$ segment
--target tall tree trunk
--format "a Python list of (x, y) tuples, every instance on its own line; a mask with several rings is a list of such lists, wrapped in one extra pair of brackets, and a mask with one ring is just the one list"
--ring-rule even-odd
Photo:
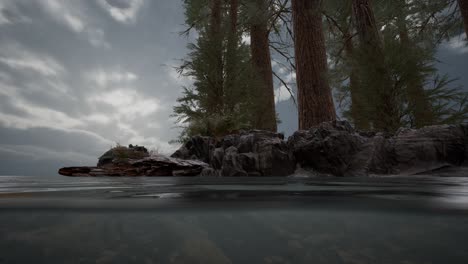
[(231, 0), (229, 12), (230, 16), (230, 24), (227, 43), (226, 60), (226, 75), (225, 86), (226, 102), (226, 106), (231, 113), (234, 109), (235, 105), (232, 103), (235, 101), (233, 97), (235, 96), (235, 89), (239, 89), (236, 86), (236, 78), (238, 70), (237, 59), (237, 55), (239, 40), (239, 36), (237, 24), (238, 24), (238, 14), (239, 4), (238, 0)]
[(461, 12), (464, 22), (464, 26), (467, 39), (468, 37), (468, 0), (458, 0), (458, 2)]
[(418, 63), (414, 57), (411, 57), (411, 50), (420, 48), (412, 42), (408, 33), (406, 17), (406, 0), (400, 0), (398, 8), (399, 14), (397, 18), (397, 25), (399, 30), (399, 34), (401, 46), (404, 51), (409, 52), (408, 58), (406, 62), (409, 69), (406, 72), (404, 77), (407, 81), (407, 87), (408, 105), (413, 116), (414, 120), (413, 126), (420, 128), (433, 123), (434, 119), (432, 108), (424, 89), (424, 80), (417, 68)]
[(322, 26), (322, 20), (320, 0), (293, 0), (292, 3), (296, 66), (297, 76), (298, 95), (299, 129), (308, 129), (323, 122), (335, 120), (336, 114), (331, 91), (328, 81), (328, 69), (325, 44)]
[(210, 24), (209, 33), (212, 51), (210, 60), (213, 64), (211, 70), (208, 74), (211, 85), (211, 90), (209, 94), (210, 95), (209, 102), (209, 111), (213, 113), (222, 113), (224, 106), (224, 91), (223, 87), (224, 83), (223, 68), (223, 43), (221, 31), (221, 0), (211, 0), (211, 5)]
[(264, 130), (277, 131), (277, 126), (275, 106), (274, 96), (273, 77), (271, 62), (271, 57), (269, 43), (268, 18), (266, 15), (268, 8), (268, 0), (254, 0), (256, 11), (255, 17), (252, 17), (250, 23), (251, 51), (254, 73), (258, 75), (259, 84), (257, 86), (258, 106), (256, 111), (255, 128)]
[(353, 0), (353, 10), (357, 31), (360, 41), (360, 59), (363, 72), (363, 85), (365, 86), (366, 102), (367, 100), (366, 110), (367, 114), (373, 125), (374, 129), (386, 131), (393, 131), (399, 128), (400, 122), (400, 116), (397, 98), (397, 91), (395, 87), (385, 63), (385, 55), (383, 50), (381, 37), (378, 30), (372, 6), (370, 0)]

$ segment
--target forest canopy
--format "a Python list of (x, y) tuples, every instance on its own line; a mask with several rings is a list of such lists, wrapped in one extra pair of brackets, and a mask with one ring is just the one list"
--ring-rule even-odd
[(275, 84), (287, 89), (298, 109), (299, 129), (308, 129), (322, 122), (343, 119), (350, 121), (357, 129), (393, 132), (401, 127), (418, 128), (429, 125), (466, 122), (468, 115), (467, 101), (468, 97), (461, 87), (454, 86), (454, 76), (440, 74), (435, 66), (438, 61), (436, 54), (441, 43), (453, 37), (465, 35), (468, 25), (468, 0), (424, 0), (420, 1), (350, 0), (183, 0), (186, 30), (181, 35), (195, 34), (197, 41), (188, 45), (189, 52), (177, 69), (180, 74), (193, 79), (193, 85), (186, 87), (173, 110), (178, 122), (183, 125), (182, 141), (191, 136), (201, 135), (218, 137), (244, 129), (258, 129), (276, 131), (279, 121), (275, 109)]

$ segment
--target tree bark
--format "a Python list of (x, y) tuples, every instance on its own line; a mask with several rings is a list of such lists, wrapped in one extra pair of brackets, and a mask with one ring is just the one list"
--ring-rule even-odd
[(268, 9), (268, 4), (266, 0), (255, 0), (256, 14), (251, 19), (250, 25), (251, 49), (252, 60), (254, 72), (258, 77), (259, 84), (257, 86), (258, 106), (254, 125), (256, 129), (268, 130), (276, 132), (277, 128), (275, 105), (274, 97), (273, 76), (269, 43), (268, 21), (265, 14)]
[(239, 40), (239, 36), (237, 24), (238, 24), (238, 14), (239, 4), (238, 0), (231, 0), (230, 3), (229, 16), (230, 14), (230, 25), (227, 42), (226, 61), (226, 77), (225, 84), (226, 104), (227, 110), (231, 112), (234, 111), (235, 106), (232, 102), (236, 101), (233, 97), (236, 95), (234, 90), (240, 88), (236, 86), (236, 78), (238, 69), (237, 60), (237, 55)]
[(331, 91), (328, 81), (328, 69), (325, 42), (323, 33), (320, 0), (293, 0), (292, 3), (296, 66), (297, 75), (298, 97), (299, 129), (303, 130), (308, 129), (323, 122), (336, 120), (336, 114)]
[(458, 2), (461, 12), (464, 22), (464, 26), (467, 39), (468, 37), (468, 0), (458, 0)]
[(211, 87), (209, 102), (210, 106), (208, 110), (213, 113), (215, 112), (222, 113), (224, 106), (224, 91), (223, 87), (224, 83), (223, 68), (223, 49), (221, 29), (221, 0), (211, 0), (210, 28), (209, 29), (210, 41), (212, 44), (212, 58), (213, 64), (212, 71), (208, 73), (210, 79)]
[(366, 99), (367, 103), (366, 108), (366, 112), (375, 130), (394, 131), (400, 126), (400, 113), (397, 100), (397, 92), (385, 63), (385, 55), (383, 50), (381, 37), (379, 32), (370, 0), (353, 0), (353, 10), (357, 31), (360, 41), (360, 57), (361, 65), (365, 78), (363, 81), (365, 88)]

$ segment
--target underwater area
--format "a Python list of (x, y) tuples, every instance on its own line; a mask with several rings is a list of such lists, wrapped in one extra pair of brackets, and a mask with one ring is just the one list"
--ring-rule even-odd
[(467, 263), (468, 259), (468, 179), (452, 177), (435, 178), (420, 176), (410, 177), (348, 178), (304, 178), (300, 177), (274, 178), (78, 178), (70, 179), (6, 176), (0, 178), (0, 263), (394, 263)]

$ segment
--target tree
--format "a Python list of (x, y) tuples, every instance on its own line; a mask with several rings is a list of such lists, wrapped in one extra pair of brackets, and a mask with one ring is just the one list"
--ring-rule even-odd
[(251, 51), (253, 70), (255, 75), (257, 75), (257, 81), (255, 94), (257, 98), (254, 123), (255, 128), (264, 130), (277, 131), (277, 124), (275, 106), (273, 80), (273, 73), (271, 63), (271, 56), (269, 42), (269, 6), (269, 0), (252, 0), (249, 7), (252, 12), (249, 16), (250, 35), (251, 41), (250, 45)]
[(372, 124), (374, 129), (386, 131), (394, 131), (400, 127), (400, 115), (397, 96), (399, 92), (393, 82), (385, 61), (385, 55), (383, 47), (383, 43), (376, 22), (373, 8), (369, 0), (353, 0), (353, 10), (356, 28), (359, 37), (360, 47), (359, 55), (361, 68), (361, 84), (365, 92), (365, 98), (369, 103), (365, 112), (367, 117)]
[(458, 2), (460, 9), (464, 24), (464, 26), (467, 39), (468, 37), (468, 0), (458, 0)]
[(296, 66), (297, 75), (298, 97), (299, 129), (308, 129), (323, 122), (335, 120), (336, 116), (332, 95), (328, 81), (327, 68), (327, 59), (322, 24), (322, 20), (320, 0), (293, 0), (292, 5)]
[(402, 59), (401, 63), (403, 64), (404, 69), (401, 74), (403, 79), (406, 84), (406, 92), (409, 110), (413, 117), (413, 127), (420, 128), (434, 123), (434, 118), (431, 105), (424, 89), (424, 75), (418, 67), (421, 60), (419, 54), (424, 53), (423, 48), (413, 40), (409, 33), (408, 24), (406, 17), (411, 15), (411, 10), (410, 5), (404, 0), (394, 1), (396, 14), (396, 28), (399, 39), (400, 48), (406, 56)]
[[(451, 87), (451, 83), (447, 77), (439, 76), (435, 67), (437, 46), (442, 40), (458, 34), (457, 30), (460, 19), (456, 17), (459, 12), (454, 0), (443, 0), (435, 2), (430, 0), (412, 1), (399, 0), (395, 1), (375, 0), (373, 9), (375, 16), (374, 20), (381, 43), (382, 60), (389, 77), (389, 81), (396, 109), (394, 118), (399, 127), (420, 127), (431, 124), (449, 123), (455, 120), (461, 120), (464, 115), (464, 94)], [(374, 62), (368, 58), (368, 54), (373, 54), (372, 49), (361, 44), (361, 37), (356, 41), (356, 34), (351, 25), (348, 3), (355, 1), (335, 1), (331, 0), (326, 2), (324, 13), (326, 18), (327, 26), (327, 46), (331, 64), (331, 82), (336, 90), (337, 99), (345, 117), (353, 120), (356, 127), (362, 129), (367, 129), (373, 113), (379, 114), (383, 111), (375, 103), (381, 95), (372, 83), (373, 70)], [(355, 72), (359, 73), (357, 79)]]
[(180, 138), (182, 141), (194, 135), (215, 136), (222, 136), (241, 129), (249, 129), (253, 127), (251, 120), (254, 112), (253, 107), (253, 83), (251, 79), (251, 59), (248, 46), (241, 43), (240, 38), (241, 32), (236, 29), (237, 11), (236, 1), (206, 0), (184, 0), (187, 30), (183, 33), (189, 34), (192, 29), (196, 30), (198, 34), (197, 42), (188, 44), (189, 52), (187, 57), (177, 69), (181, 75), (191, 77), (194, 81), (191, 87), (184, 87), (183, 93), (174, 109), (174, 114), (179, 122), (184, 124), (184, 129)]

